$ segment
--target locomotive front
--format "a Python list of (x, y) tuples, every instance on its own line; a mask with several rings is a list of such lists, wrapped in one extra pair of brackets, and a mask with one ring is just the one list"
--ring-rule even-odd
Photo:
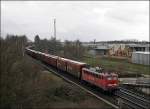
[(118, 79), (118, 75), (115, 73), (111, 72), (107, 72), (105, 71), (101, 68), (97, 70), (97, 68), (83, 68), (82, 71), (82, 77), (81, 79), (102, 89), (105, 91), (112, 91), (118, 88), (118, 83), (119, 85)]
[(118, 75), (116, 73), (110, 72), (112, 73), (105, 73), (107, 72), (104, 73), (105, 77), (105, 86), (107, 90), (114, 90), (118, 88), (119, 83), (118, 79)]

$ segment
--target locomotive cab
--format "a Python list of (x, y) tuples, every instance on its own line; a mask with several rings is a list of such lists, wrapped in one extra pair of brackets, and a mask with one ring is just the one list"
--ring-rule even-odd
[(83, 68), (82, 71), (82, 80), (83, 80), (92, 84), (96, 86), (101, 88), (102, 89), (106, 91), (112, 91), (118, 88), (118, 78), (117, 74), (111, 72), (109, 73), (105, 71), (100, 72), (96, 72), (96, 69), (94, 68), (86, 69), (88, 68)]

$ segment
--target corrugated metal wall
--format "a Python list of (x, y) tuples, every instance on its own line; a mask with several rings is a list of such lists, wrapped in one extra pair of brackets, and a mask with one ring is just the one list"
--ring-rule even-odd
[(131, 58), (132, 62), (133, 63), (146, 65), (150, 65), (150, 52), (133, 52), (132, 55), (132, 60)]

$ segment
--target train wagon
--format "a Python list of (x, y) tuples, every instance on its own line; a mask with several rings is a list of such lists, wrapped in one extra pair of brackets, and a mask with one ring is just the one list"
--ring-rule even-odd
[(36, 58), (37, 58), (37, 51), (29, 49), (29, 48), (24, 49), (26, 50), (27, 54), (28, 54), (33, 57)]
[(58, 57), (57, 60), (57, 68), (63, 71), (67, 71), (67, 60), (69, 60), (64, 58)]
[(44, 57), (43, 58), (44, 62), (52, 66), (56, 67), (57, 65), (57, 58), (59, 57), (47, 54), (44, 53), (43, 55)]
[(68, 59), (66, 62), (67, 62), (67, 72), (78, 78), (82, 78), (81, 77), (82, 68), (86, 66), (86, 63), (76, 61)]
[(104, 90), (106, 91), (110, 90), (109, 91), (117, 89), (118, 85), (118, 78), (117, 74), (113, 73), (109, 73), (105, 72), (101, 73), (89, 70), (90, 69), (84, 68), (82, 70), (82, 77), (81, 79), (98, 87), (99, 87)]
[(52, 55), (51, 60), (52, 58), (51, 64), (52, 66), (57, 67), (57, 62), (58, 56), (56, 56)]
[(38, 51), (36, 53), (36, 57), (38, 60), (42, 60), (43, 58), (43, 53)]
[(44, 61), (45, 53), (39, 52), (39, 59), (42, 61)]
[(33, 54), (33, 57), (37, 59), (40, 59), (40, 55), (38, 51), (32, 50)]
[(25, 53), (29, 55), (31, 55), (30, 49), (26, 48), (25, 49)]
[(26, 48), (25, 51), (27, 54), (32, 56), (32, 53), (30, 49)]

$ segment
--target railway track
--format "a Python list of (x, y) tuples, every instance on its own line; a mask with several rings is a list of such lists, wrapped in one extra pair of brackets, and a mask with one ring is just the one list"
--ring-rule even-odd
[(86, 82), (78, 80), (80, 79), (75, 78), (71, 75), (65, 72), (59, 70), (40, 61), (31, 57), (34, 61), (35, 62), (38, 64), (39, 64), (45, 68), (46, 69), (58, 76), (65, 80), (66, 81), (79, 87), (85, 91), (89, 93), (97, 98), (102, 101), (111, 106), (115, 109), (119, 109), (119, 106), (117, 104), (117, 100), (115, 95), (109, 95), (111, 94), (107, 95), (109, 94), (104, 94), (104, 92), (98, 88), (92, 85), (86, 83)]
[(117, 94), (116, 95), (120, 98), (122, 103), (129, 106), (130, 108), (135, 109), (150, 109), (150, 99), (149, 98), (145, 98), (145, 97), (136, 93), (126, 89), (122, 87), (119, 87), (119, 91), (115, 93)]
[(149, 88), (150, 88), (150, 83), (122, 83), (122, 85), (124, 85), (136, 87)]

